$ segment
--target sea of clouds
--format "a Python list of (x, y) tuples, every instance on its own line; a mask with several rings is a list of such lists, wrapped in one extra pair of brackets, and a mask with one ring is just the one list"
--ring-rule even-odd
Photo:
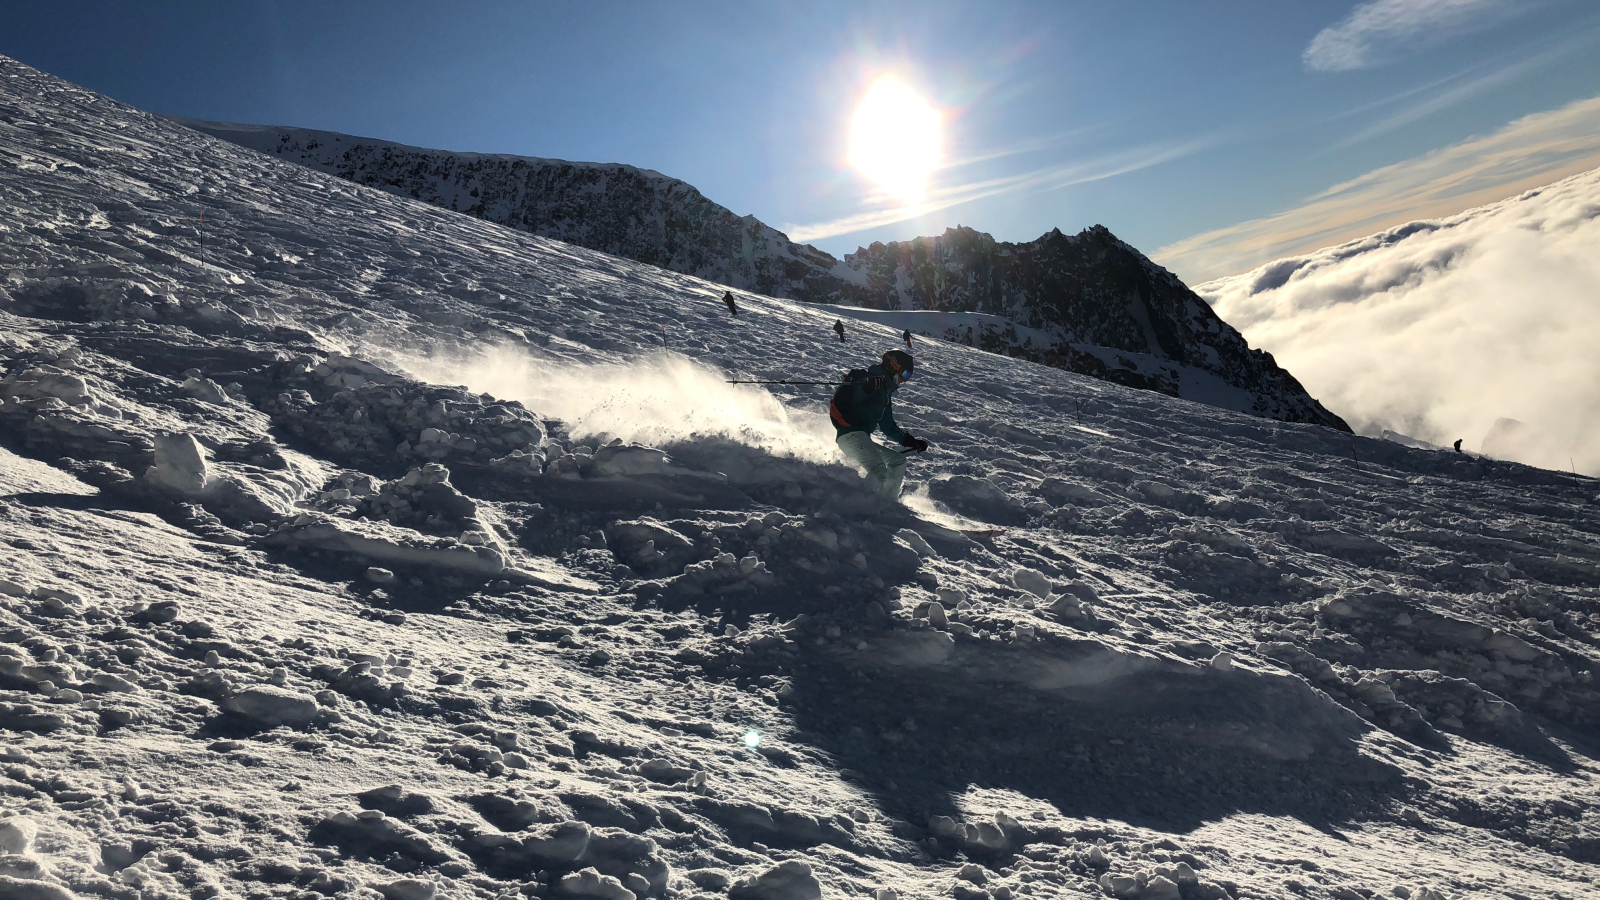
[(1195, 288), (1254, 345), (1270, 351), (1310, 392), (1364, 434), (1390, 429), (1443, 446), (1463, 438), (1463, 448), (1544, 467), (1600, 475), (1600, 168), (1518, 196), (1445, 219), (1413, 222), (1363, 239), (1272, 262), (1246, 273), (1215, 280)]

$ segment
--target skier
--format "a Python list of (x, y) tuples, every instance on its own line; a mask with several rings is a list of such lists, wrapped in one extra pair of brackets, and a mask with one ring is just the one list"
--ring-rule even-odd
[(924, 452), (929, 443), (902, 430), (893, 419), (891, 404), (893, 394), (913, 373), (914, 361), (910, 354), (897, 349), (884, 353), (882, 362), (864, 370), (856, 369), (847, 374), (845, 381), (836, 391), (830, 404), (830, 415), (837, 432), (836, 443), (846, 458), (866, 469), (878, 495), (886, 500), (895, 500), (899, 496), (907, 464), (905, 454), (884, 447), (871, 438), (875, 429), (915, 452)]
[(732, 315), (737, 316), (739, 310), (734, 297), (730, 291), (724, 293), (723, 300)]
[(1456, 439), (1453, 444), (1455, 452), (1462, 453), (1461, 447), (1462, 439)]
[(912, 350), (912, 338), (911, 333), (908, 329), (903, 332), (902, 337), (908, 351)]
[(836, 319), (833, 329), (837, 334), (840, 342), (845, 343), (845, 329), (842, 320)]

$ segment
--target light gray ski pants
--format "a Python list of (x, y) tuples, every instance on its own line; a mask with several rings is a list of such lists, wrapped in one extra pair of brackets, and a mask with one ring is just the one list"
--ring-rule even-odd
[(836, 442), (841, 451), (847, 459), (866, 470), (868, 479), (877, 493), (886, 500), (896, 500), (900, 493), (907, 465), (907, 461), (904, 455), (884, 447), (873, 441), (870, 434), (862, 432), (847, 432), (839, 435)]

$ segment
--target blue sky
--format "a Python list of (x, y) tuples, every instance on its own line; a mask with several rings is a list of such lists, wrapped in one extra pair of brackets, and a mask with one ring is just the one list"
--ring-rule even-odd
[[(1600, 54), (1600, 9), (1590, 0), (1254, 0), (1250, 2), (838, 3), (382, 2), (5, 2), (0, 52), (144, 109), (173, 115), (327, 129), (429, 147), (635, 164), (686, 180), (714, 200), (841, 255), (874, 240), (902, 239), (963, 223), (1014, 242), (1101, 223), (1193, 282), (1419, 217), (1446, 214), (1600, 164), (1600, 100)], [(845, 163), (850, 116), (868, 86), (889, 75), (914, 88), (942, 112), (946, 160), (919, 208), (884, 197)]]

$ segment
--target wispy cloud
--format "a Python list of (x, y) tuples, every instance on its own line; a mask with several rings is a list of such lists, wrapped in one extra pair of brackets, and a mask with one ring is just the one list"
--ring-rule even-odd
[(1451, 83), (1472, 75), (1476, 76), (1386, 117), (1339, 142), (1334, 149), (1353, 145), (1404, 126), (1465, 102), (1473, 98), (1568, 56), (1581, 49), (1589, 48), (1600, 40), (1600, 30), (1585, 30), (1551, 48), (1527, 58), (1486, 72), (1487, 65), (1480, 65), (1407, 93), (1412, 95)]
[(1154, 258), (1193, 283), (1253, 268), (1280, 257), (1303, 253), (1415, 220), (1451, 215), (1600, 165), (1600, 95), (1514, 121), (1495, 132), (1378, 169), (1331, 188), (1282, 213), (1204, 233), (1161, 248)]
[(917, 218), (968, 202), (1005, 194), (1042, 192), (1105, 179), (1161, 164), (1190, 154), (1216, 143), (1216, 138), (1206, 137), (1178, 143), (1150, 144), (1089, 160), (1076, 161), (1038, 169), (1023, 174), (979, 181), (933, 190), (926, 199), (915, 203), (875, 209), (816, 224), (783, 226), (782, 230), (795, 242), (808, 242), (867, 230)]
[(1533, 1), (1511, 2), (1504, 0), (1370, 0), (1357, 6), (1345, 19), (1318, 32), (1303, 53), (1303, 63), (1312, 70), (1335, 72), (1368, 68), (1388, 62), (1406, 50), (1424, 48), (1483, 28), (1535, 5)]
[(974, 152), (946, 160), (939, 168), (943, 170), (955, 169), (990, 161), (1049, 150), (1056, 150), (1079, 141), (1092, 134), (1104, 132), (1109, 126), (1105, 123), (1097, 123), (1017, 142), (1001, 148)]

